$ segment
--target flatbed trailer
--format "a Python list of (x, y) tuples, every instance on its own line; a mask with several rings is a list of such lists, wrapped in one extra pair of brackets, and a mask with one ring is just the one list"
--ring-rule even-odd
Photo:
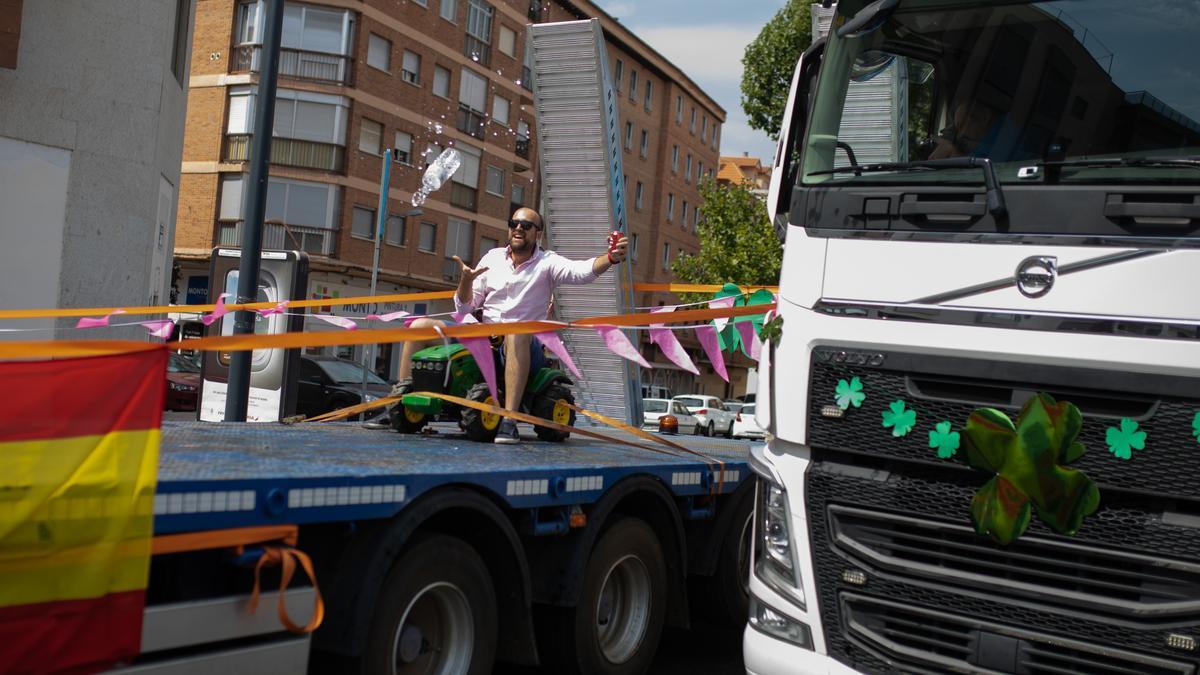
[[(136, 672), (293, 672), (488, 673), (494, 660), (523, 665), (545, 664), (554, 672), (643, 673), (651, 662), (662, 625), (688, 626), (693, 609), (736, 626), (744, 622), (753, 490), (746, 462), (749, 442), (672, 436), (696, 455), (574, 436), (565, 443), (527, 442), (507, 447), (473, 443), (452, 426), (435, 425), (436, 435), (408, 435), (346, 423), (284, 425), (165, 422), (162, 427), (159, 476), (154, 503), (155, 537), (283, 525), (299, 526), (296, 547), (311, 557), (326, 610), (323, 623), (311, 636), (286, 632), (274, 608), (282, 591), (294, 623), (305, 624), (316, 598), (301, 573), (285, 592), (268, 569), (256, 613), (247, 609), (260, 549), (219, 547), (153, 556), (140, 657), (120, 670)], [(648, 444), (646, 440), (614, 431), (613, 437)]]

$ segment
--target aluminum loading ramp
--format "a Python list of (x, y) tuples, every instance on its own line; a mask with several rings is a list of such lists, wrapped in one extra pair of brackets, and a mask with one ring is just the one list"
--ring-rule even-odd
[[(571, 259), (592, 258), (604, 250), (607, 235), (614, 229), (626, 232), (617, 98), (611, 84), (602, 32), (598, 20), (591, 20), (531, 25), (528, 30), (534, 105), (537, 122), (542, 208), (549, 248)], [(640, 427), (642, 419), (639, 367), (611, 352), (594, 330), (566, 330), (563, 341), (583, 376), (576, 386), (578, 405)], [(632, 269), (628, 262), (612, 269), (588, 286), (560, 286), (555, 293), (556, 316), (563, 321), (590, 316), (632, 312)], [(597, 426), (590, 418), (580, 416), (575, 424)], [(639, 344), (633, 331), (626, 332), (632, 343)]]

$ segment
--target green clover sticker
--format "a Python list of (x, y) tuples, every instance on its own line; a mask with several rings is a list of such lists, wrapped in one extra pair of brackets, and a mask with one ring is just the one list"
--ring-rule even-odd
[(960, 444), (960, 434), (951, 430), (952, 426), (950, 421), (943, 421), (936, 424), (936, 429), (929, 432), (929, 446), (937, 450), (937, 454), (939, 458), (947, 459), (956, 454)]
[(910, 409), (906, 410), (906, 403), (902, 400), (897, 400), (889, 404), (889, 410), (882, 413), (882, 427), (887, 428), (892, 428), (892, 436), (901, 437), (912, 431), (916, 420), (916, 412)]
[(858, 377), (852, 377), (848, 383), (844, 378), (838, 381), (835, 391), (835, 399), (838, 407), (846, 411), (851, 405), (856, 408), (860, 407), (866, 396), (862, 391), (863, 385)]
[(1198, 443), (1200, 443), (1200, 412), (1197, 412), (1194, 417), (1192, 423), (1193, 434), (1196, 438)]
[(1120, 423), (1120, 428), (1108, 427), (1106, 433), (1106, 442), (1110, 451), (1119, 459), (1128, 460), (1132, 457), (1132, 450), (1144, 450), (1147, 433), (1138, 429), (1138, 422), (1128, 418), (1123, 418)]

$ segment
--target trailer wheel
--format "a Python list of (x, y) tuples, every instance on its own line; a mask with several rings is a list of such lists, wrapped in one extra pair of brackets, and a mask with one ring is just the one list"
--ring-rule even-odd
[(711, 577), (700, 577), (703, 581), (702, 593), (706, 600), (700, 607), (706, 618), (719, 625), (730, 627), (744, 626), (749, 616), (749, 590), (750, 556), (753, 533), (753, 505), (752, 492), (738, 501), (719, 550), (715, 572)]
[[(477, 442), (491, 443), (495, 440), (501, 419), (500, 415), (481, 411), (471, 408), (463, 408), (461, 416), (461, 424), (470, 439)], [(500, 405), (491, 395), (487, 383), (478, 383), (469, 390), (465, 397), (469, 400), (492, 405)]]
[(471, 546), (453, 537), (435, 535), (416, 543), (395, 563), (383, 586), (372, 623), (364, 657), (365, 672), (371, 675), (483, 675), (491, 672), (497, 643), (497, 607), (492, 581), (484, 562)]
[(656, 535), (646, 523), (635, 518), (625, 518), (615, 522), (601, 537), (588, 560), (578, 605), (574, 608), (560, 611), (546, 626), (556, 633), (546, 642), (555, 673), (622, 675), (645, 673), (652, 662), (665, 619), (667, 575), (663, 551)]
[[(392, 428), (402, 433), (419, 433), (429, 420), (425, 414), (406, 409), (402, 402), (396, 402), (389, 407), (387, 411), (389, 422)], [(402, 396), (412, 391), (412, 380), (406, 380), (397, 384), (391, 392), (391, 396)]]
[[(538, 417), (550, 420), (568, 426), (574, 426), (576, 415), (575, 411), (568, 405), (574, 403), (574, 396), (567, 387), (560, 383), (554, 383), (546, 387), (544, 391), (534, 396), (531, 414)], [(558, 442), (566, 440), (570, 434), (546, 427), (535, 426), (534, 430), (538, 438), (545, 441)]]

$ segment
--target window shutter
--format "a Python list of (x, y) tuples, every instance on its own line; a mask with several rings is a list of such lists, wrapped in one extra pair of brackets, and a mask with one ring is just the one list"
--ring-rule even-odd
[(462, 69), (460, 81), (460, 102), (475, 111), (482, 112), (486, 109), (486, 100), (487, 80), (468, 70)]
[(248, 94), (231, 94), (229, 116), (227, 128), (227, 133), (234, 134), (250, 134), (252, 120), (254, 95)]

